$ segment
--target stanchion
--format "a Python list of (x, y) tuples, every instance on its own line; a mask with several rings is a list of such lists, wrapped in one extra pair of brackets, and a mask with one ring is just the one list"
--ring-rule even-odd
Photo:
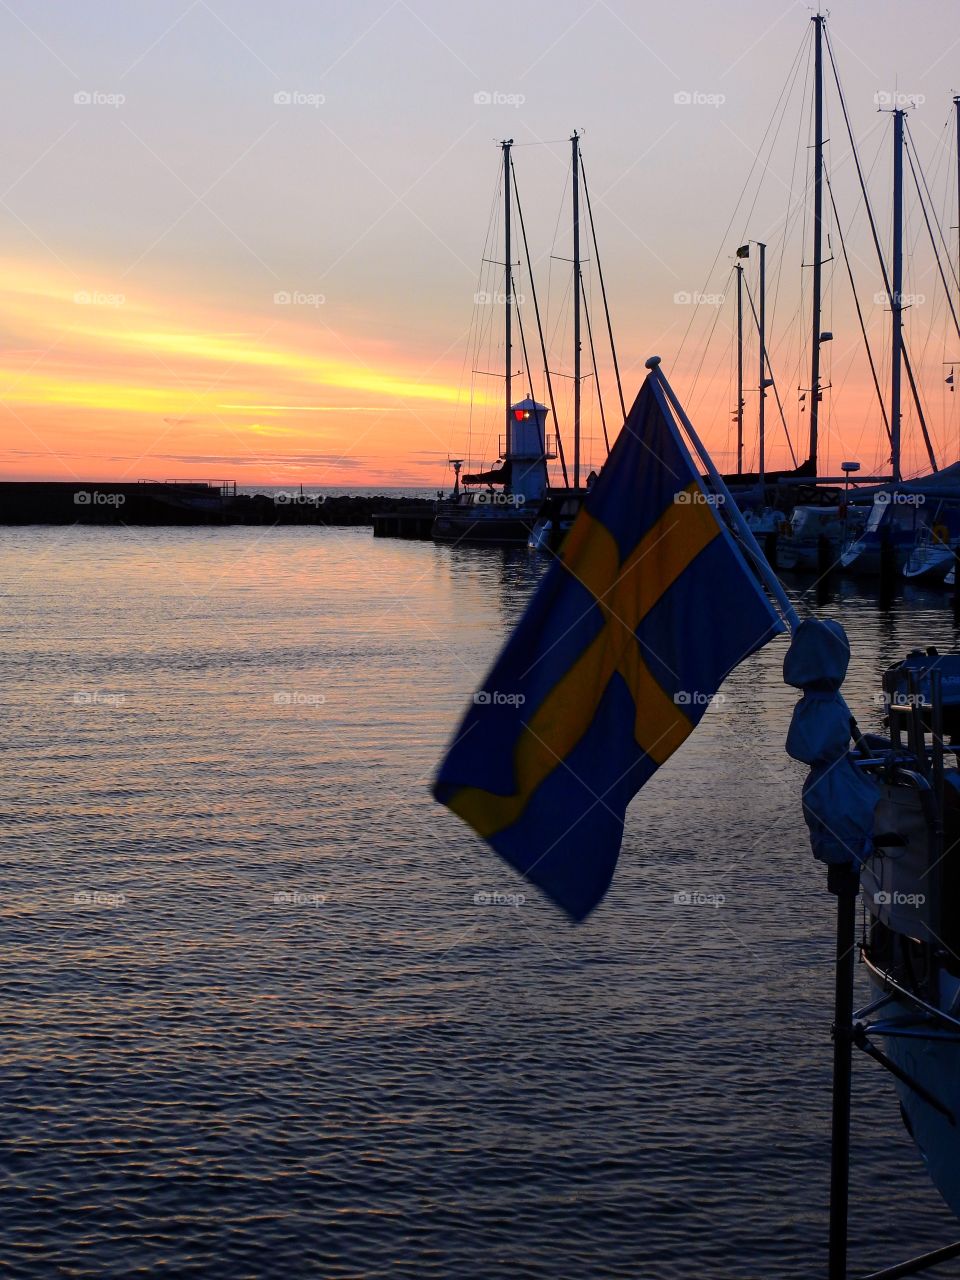
[(848, 1217), (849, 1197), (851, 1087), (853, 1037), (852, 1028), (855, 951), (856, 904), (859, 885), (859, 875), (850, 862), (829, 867), (827, 889), (836, 896), (836, 947), (833, 1076), (828, 1280), (847, 1280)]

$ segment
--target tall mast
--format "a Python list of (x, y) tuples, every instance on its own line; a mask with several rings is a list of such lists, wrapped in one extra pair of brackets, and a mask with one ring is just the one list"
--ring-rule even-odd
[(738, 262), (735, 267), (737, 274), (737, 411), (736, 415), (737, 427), (737, 474), (742, 476), (743, 450), (743, 307), (742, 303), (743, 281), (743, 266)]
[(820, 355), (822, 267), (823, 159), (823, 68), (822, 49), (824, 16), (818, 13), (813, 18), (815, 25), (814, 116), (814, 186), (812, 315), (810, 392), (811, 396), (809, 455), (808, 460), (816, 476), (818, 464), (818, 434), (820, 391)]
[(758, 241), (759, 259), (759, 315), (758, 319), (759, 341), (759, 441), (758, 449), (759, 457), (759, 479), (761, 491), (761, 504), (764, 498), (765, 470), (765, 388), (766, 384), (765, 369), (765, 244)]
[(513, 139), (502, 141), (503, 165), (504, 212), (505, 312), (505, 453), (508, 458), (512, 451), (511, 425), (512, 381), (512, 312), (513, 306), (512, 273), (511, 214), (511, 184), (510, 151)]
[(580, 258), (579, 189), (579, 133), (575, 130), (571, 138), (572, 152), (573, 234), (573, 306), (574, 310), (573, 329), (574, 359), (574, 489), (579, 488), (580, 479), (581, 429), (581, 350), (580, 327), (581, 298)]
[(901, 377), (903, 346), (902, 323), (903, 250), (903, 147), (905, 110), (897, 108), (893, 110), (894, 126), (893, 186), (893, 251), (891, 300), (892, 324), (891, 406), (890, 417), (892, 452), (892, 476), (895, 481), (901, 480)]
[(956, 131), (957, 163), (958, 203), (957, 209), (958, 221), (958, 269), (957, 278), (960, 283), (960, 95), (953, 97), (955, 109)]

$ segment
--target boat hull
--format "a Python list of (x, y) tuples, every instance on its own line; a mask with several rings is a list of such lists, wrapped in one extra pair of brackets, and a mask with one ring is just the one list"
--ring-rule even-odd
[(943, 581), (948, 571), (954, 564), (954, 553), (951, 547), (926, 547), (916, 549), (908, 558), (903, 569), (904, 578), (913, 581)]
[(430, 535), (434, 541), (444, 543), (459, 543), (493, 545), (526, 545), (536, 522), (535, 512), (526, 517), (513, 513), (495, 516), (439, 513), (436, 518)]
[(786, 538), (779, 541), (777, 547), (777, 568), (789, 571), (815, 571), (819, 565), (819, 549), (816, 542), (806, 543)]
[[(936, 1109), (907, 1084), (895, 1079), (904, 1120), (937, 1189), (954, 1214), (960, 1217), (960, 1043), (947, 1040), (912, 1038), (891, 1035), (882, 1038), (884, 1050), (894, 1064), (956, 1116), (959, 1124), (954, 1126)], [(884, 1018), (908, 1021), (916, 1018), (916, 1010), (905, 1001), (895, 1000), (884, 1008)], [(877, 998), (884, 994), (885, 988), (881, 978), (871, 971), (871, 985)]]

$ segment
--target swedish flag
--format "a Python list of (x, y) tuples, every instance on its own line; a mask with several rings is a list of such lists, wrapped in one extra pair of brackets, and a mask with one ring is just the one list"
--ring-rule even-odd
[(467, 822), (501, 855), (573, 917), (581, 920), (597, 905), (611, 882), (621, 843), (626, 806), (640, 788), (693, 731), (728, 672), (784, 628), (705, 489), (675, 423), (655, 372), (647, 378), (595, 486), (588, 494), (563, 547), (472, 703), (441, 765), (433, 795)]

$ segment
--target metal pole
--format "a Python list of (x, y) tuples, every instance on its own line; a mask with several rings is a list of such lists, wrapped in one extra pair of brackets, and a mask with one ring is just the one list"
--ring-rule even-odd
[(738, 262), (735, 268), (737, 272), (737, 475), (742, 475), (743, 451), (743, 312), (742, 302), (743, 280), (743, 267)]
[(512, 396), (512, 310), (513, 304), (512, 281), (511, 208), (511, 179), (510, 156), (511, 140), (502, 141), (503, 166), (505, 249), (505, 432), (505, 453), (508, 458), (512, 452), (511, 412)]
[(576, 130), (571, 138), (572, 150), (573, 244), (573, 301), (574, 315), (573, 326), (574, 362), (574, 489), (579, 488), (580, 479), (581, 429), (581, 359), (580, 314), (581, 308), (579, 194), (579, 135)]
[(759, 256), (759, 318), (758, 322), (759, 336), (759, 477), (761, 493), (761, 504), (764, 504), (765, 466), (765, 305), (765, 244), (758, 242)]
[(744, 547), (753, 559), (759, 575), (778, 604), (792, 633), (799, 625), (800, 619), (783, 586), (760, 547), (728, 488), (660, 367), (660, 356), (651, 356), (644, 364), (655, 378), (658, 386), (663, 391), (695, 449), (717, 493), (723, 497), (724, 505)]
[(903, 161), (904, 109), (894, 109), (893, 201), (893, 249), (891, 301), (892, 321), (891, 408), (890, 415), (892, 450), (892, 475), (895, 482), (901, 480), (901, 383), (903, 342), (902, 327), (903, 247)]
[(958, 290), (960, 290), (960, 94), (952, 99), (955, 107), (957, 166), (958, 204), (957, 208), (958, 224), (958, 270), (957, 274), (958, 284)]
[(815, 26), (814, 123), (814, 185), (812, 312), (811, 356), (811, 396), (809, 461), (816, 476), (818, 466), (818, 434), (820, 391), (820, 336), (821, 330), (823, 175), (823, 74), (822, 47), (824, 16), (818, 13), (813, 18)]
[(852, 1050), (853, 991), (855, 952), (856, 905), (860, 877), (851, 862), (829, 867), (828, 886), (837, 899), (836, 934), (835, 1005), (832, 1035), (834, 1040), (828, 1274), (829, 1280), (847, 1280)]

